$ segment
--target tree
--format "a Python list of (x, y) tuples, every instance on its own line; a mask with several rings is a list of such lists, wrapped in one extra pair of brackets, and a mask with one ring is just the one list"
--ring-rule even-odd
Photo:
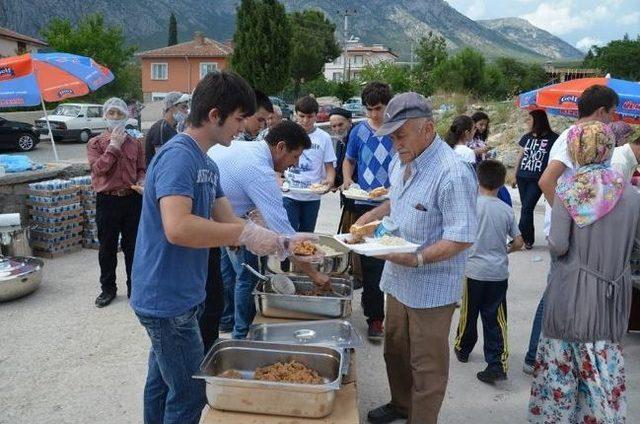
[(233, 38), (235, 46), (231, 61), (231, 68), (241, 75), (255, 88), (270, 94), (277, 93), (285, 87), (289, 79), (291, 59), (291, 26), (283, 5), (275, 0), (242, 0), (237, 12), (236, 31)]
[(446, 40), (445, 38), (430, 31), (427, 35), (419, 40), (416, 52), (418, 60), (418, 66), (417, 70), (422, 73), (427, 74), (433, 70), (438, 65), (448, 58), (448, 54), (446, 48)]
[(359, 90), (358, 84), (352, 80), (350, 81), (342, 81), (336, 84), (334, 92), (334, 96), (344, 102), (358, 94)]
[(87, 56), (110, 69), (116, 78), (113, 82), (104, 86), (86, 97), (95, 101), (111, 96), (123, 96), (123, 90), (127, 90), (133, 78), (139, 78), (132, 75), (127, 68), (131, 63), (136, 47), (126, 46), (121, 26), (106, 26), (102, 15), (97, 13), (83, 17), (75, 27), (66, 19), (54, 18), (41, 32), (46, 41), (53, 50), (63, 52)]
[(294, 87), (298, 88), (303, 81), (310, 81), (319, 77), (322, 73), (325, 63), (331, 62), (342, 53), (335, 38), (336, 26), (327, 19), (323, 12), (315, 10), (306, 10), (301, 12), (296, 11), (289, 15), (292, 29), (292, 47), (291, 70), (290, 75), (294, 82)]
[(406, 65), (398, 65), (388, 61), (383, 61), (374, 65), (366, 65), (362, 70), (357, 78), (363, 82), (379, 81), (384, 82), (390, 85), (393, 91), (397, 93), (409, 91), (415, 91), (417, 88), (417, 83), (409, 69)]
[(585, 58), (584, 65), (589, 67), (602, 69), (604, 71), (611, 74), (612, 77), (635, 81), (640, 80), (640, 36), (635, 40), (630, 39), (627, 34), (622, 40), (615, 40), (602, 47), (593, 46)]
[(168, 46), (176, 45), (178, 43), (177, 26), (177, 21), (175, 16), (173, 12), (170, 14), (169, 25)]
[(445, 38), (430, 31), (427, 35), (419, 40), (416, 52), (418, 63), (418, 67), (414, 70), (416, 78), (420, 86), (420, 91), (426, 95), (430, 95), (433, 91), (433, 87), (431, 77), (431, 73), (438, 65), (447, 60), (448, 56), (446, 48), (446, 40)]
[(484, 57), (476, 50), (469, 48), (464, 48), (454, 56), (442, 62), (434, 68), (431, 74), (431, 84), (437, 89), (443, 89), (447, 91), (471, 93), (472, 94), (481, 94), (484, 85), (485, 63)]

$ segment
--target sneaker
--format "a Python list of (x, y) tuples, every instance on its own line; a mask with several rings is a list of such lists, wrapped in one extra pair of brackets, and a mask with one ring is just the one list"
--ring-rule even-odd
[(487, 367), (486, 369), (482, 371), (477, 373), (477, 379), (485, 383), (492, 384), (498, 381), (502, 381), (507, 379), (507, 375), (504, 371), (496, 369), (492, 369)]
[(463, 363), (467, 363), (469, 358), (469, 355), (466, 355), (454, 348), (454, 352), (456, 357), (459, 362)]
[(533, 364), (530, 364), (525, 362), (523, 365), (523, 372), (528, 375), (533, 375), (535, 367)]
[(96, 298), (95, 303), (96, 307), (100, 308), (104, 307), (108, 305), (114, 300), (116, 296), (115, 292), (112, 293), (108, 292), (103, 292)]
[(533, 244), (531, 243), (525, 243), (525, 246), (524, 246), (526, 250), (530, 250), (533, 249)]
[(370, 423), (375, 424), (387, 424), (392, 422), (398, 419), (406, 419), (407, 415), (402, 413), (398, 411), (396, 407), (390, 404), (386, 404), (372, 410), (368, 412), (367, 418)]
[(367, 336), (369, 340), (374, 341), (381, 341), (384, 336), (383, 320), (374, 320), (369, 323)]

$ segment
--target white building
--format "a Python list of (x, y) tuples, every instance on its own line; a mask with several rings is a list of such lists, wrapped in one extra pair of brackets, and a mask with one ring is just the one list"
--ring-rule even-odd
[(29, 52), (36, 53), (42, 48), (47, 46), (48, 44), (43, 41), (13, 31), (6, 28), (0, 27), (0, 57), (10, 57)]
[(326, 63), (324, 67), (324, 76), (326, 80), (341, 81), (344, 79), (344, 62), (346, 59), (347, 71), (351, 79), (355, 78), (366, 65), (375, 65), (383, 61), (388, 61), (394, 63), (399, 57), (389, 49), (380, 44), (374, 44), (370, 46), (366, 46), (360, 42), (358, 38), (352, 38), (347, 43), (347, 51), (343, 53), (331, 63)]

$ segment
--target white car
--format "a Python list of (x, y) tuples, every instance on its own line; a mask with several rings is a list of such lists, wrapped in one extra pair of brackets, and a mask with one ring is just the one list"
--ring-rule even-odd
[[(55, 141), (78, 141), (82, 143), (87, 143), (91, 137), (100, 133), (106, 129), (106, 121), (103, 117), (103, 106), (99, 104), (69, 103), (63, 103), (58, 106), (48, 117), (53, 135)], [(41, 135), (48, 136), (48, 130), (45, 118), (43, 117), (35, 121), (36, 127)], [(133, 129), (137, 128), (138, 124), (137, 120), (133, 119), (127, 119), (126, 129)]]

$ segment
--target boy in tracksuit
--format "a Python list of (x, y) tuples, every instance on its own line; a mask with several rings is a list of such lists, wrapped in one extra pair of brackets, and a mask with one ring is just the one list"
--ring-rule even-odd
[[(505, 183), (506, 169), (503, 164), (495, 160), (487, 160), (480, 163), (477, 170), (479, 185), (477, 204), (478, 233), (475, 244), (469, 249), (469, 258), (465, 269), (466, 282), (461, 305), (460, 317), (454, 349), (457, 359), (461, 362), (466, 362), (477, 340), (477, 319), (479, 313), (482, 319), (484, 340), (484, 352), (487, 368), (476, 375), (479, 380), (488, 383), (507, 379), (508, 358), (506, 297), (508, 276), (508, 253), (521, 250), (524, 243), (519, 231), (513, 210), (497, 197), (498, 191)], [(514, 240), (507, 246), (508, 236)]]

